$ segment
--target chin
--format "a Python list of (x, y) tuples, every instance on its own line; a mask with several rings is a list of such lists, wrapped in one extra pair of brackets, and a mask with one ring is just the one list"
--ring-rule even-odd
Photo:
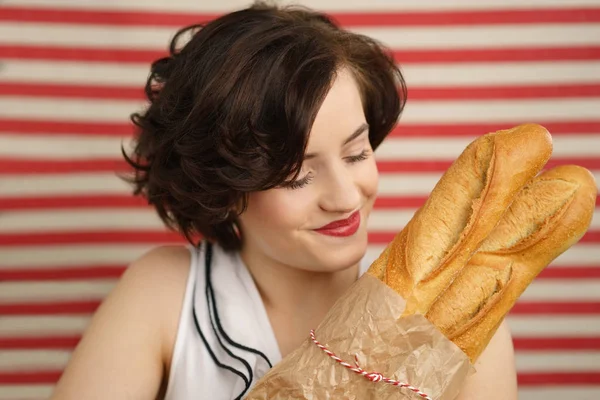
[(366, 232), (359, 231), (351, 237), (339, 238), (334, 238), (327, 237), (322, 240), (315, 253), (318, 258), (323, 269), (331, 272), (344, 270), (353, 266), (360, 262), (366, 254), (368, 242)]

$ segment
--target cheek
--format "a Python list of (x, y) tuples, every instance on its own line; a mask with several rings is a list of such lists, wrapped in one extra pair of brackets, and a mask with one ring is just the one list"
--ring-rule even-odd
[(365, 197), (369, 198), (373, 198), (377, 195), (379, 183), (379, 174), (376, 163), (374, 158), (372, 158), (365, 163), (364, 167), (361, 171), (359, 178), (359, 184), (363, 193)]
[(310, 202), (303, 190), (297, 191), (283, 189), (274, 189), (263, 192), (254, 193), (250, 195), (247, 211), (242, 215), (242, 219), (250, 229), (268, 230), (273, 231), (287, 229), (294, 229), (302, 226), (308, 218), (308, 213)]

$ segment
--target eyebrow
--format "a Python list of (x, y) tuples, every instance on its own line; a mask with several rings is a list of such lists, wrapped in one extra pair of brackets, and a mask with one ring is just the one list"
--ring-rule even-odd
[[(347, 145), (348, 144), (357, 138), (364, 132), (369, 129), (369, 125), (367, 123), (364, 123), (358, 127), (344, 142), (343, 145)], [(317, 155), (314, 153), (307, 153), (304, 158), (306, 160), (310, 159), (315, 157)]]

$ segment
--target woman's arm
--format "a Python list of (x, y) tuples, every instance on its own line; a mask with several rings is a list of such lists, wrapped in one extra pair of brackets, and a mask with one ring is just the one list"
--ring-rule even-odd
[(516, 372), (513, 343), (508, 325), (505, 320), (500, 326), (492, 339), (475, 364), (476, 373), (467, 379), (465, 386), (456, 400), (517, 400), (517, 387)]
[(56, 387), (51, 400), (109, 399), (114, 400), (137, 399), (155, 399), (163, 384), (166, 356), (171, 353), (189, 268), (179, 252), (171, 248), (159, 248), (150, 252), (132, 264), (123, 275), (116, 287), (107, 297), (96, 313)]

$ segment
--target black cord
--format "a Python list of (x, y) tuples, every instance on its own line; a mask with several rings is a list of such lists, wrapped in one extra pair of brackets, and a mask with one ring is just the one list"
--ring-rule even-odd
[[(212, 311), (209, 307), (209, 317), (213, 331), (220, 345), (229, 356), (241, 362), (245, 367), (248, 372), (249, 378), (244, 377), (245, 387), (241, 394), (236, 397), (236, 400), (241, 399), (243, 395), (247, 392), (253, 379), (253, 373), (252, 368), (246, 360), (234, 354), (223, 344), (213, 321), (212, 315), (213, 313), (222, 334), (222, 328), (220, 325), (220, 320), (215, 306), (214, 293), (212, 293), (212, 289), (210, 269), (212, 261), (212, 248), (211, 244), (206, 242), (205, 259), (206, 287), (207, 304), (210, 308), (212, 297)], [(212, 296), (209, 295), (210, 292)]]
[[(227, 365), (221, 363), (217, 358), (207, 341), (200, 327), (195, 307), (195, 302), (192, 298), (192, 309), (195, 326), (200, 336), (212, 359), (218, 367), (225, 369), (241, 377), (244, 380), (246, 387), (249, 383), (247, 378), (245, 375), (234, 368)], [(196, 285), (194, 285), (194, 295), (195, 293)]]
[[(235, 374), (243, 379), (245, 388), (234, 400), (240, 400), (250, 387), (253, 379), (253, 372), (251, 367), (247, 361), (242, 358), (235, 355), (224, 345), (217, 331), (222, 335), (229, 344), (239, 349), (253, 353), (261, 357), (266, 361), (270, 368), (272, 368), (272, 364), (266, 355), (260, 351), (240, 344), (232, 340), (223, 329), (218, 312), (211, 278), (212, 250), (212, 244), (205, 242), (206, 246), (205, 255), (206, 294), (209, 311), (209, 317), (213, 331), (219, 343), (228, 355), (242, 363), (246, 368), (249, 374), (249, 378), (242, 372), (228, 365), (221, 363), (217, 358), (210, 346), (200, 327), (196, 311), (195, 304), (196, 284), (194, 284), (194, 289), (192, 303), (192, 309), (195, 326), (200, 336), (212, 359), (219, 368), (225, 369)], [(215, 320), (213, 323), (213, 315)]]
[[(238, 343), (234, 341), (227, 335), (222, 326), (218, 314), (216, 307), (216, 302), (213, 288), (212, 287), (212, 282), (210, 278), (210, 263), (206, 263), (208, 289), (212, 303), (213, 309), (215, 316), (217, 326), (220, 332), (224, 337), (227, 342), (231, 345), (239, 349), (247, 351), (255, 354), (263, 358), (267, 363), (270, 369), (272, 368), (272, 364), (266, 355), (262, 352), (256, 349), (251, 348)], [(209, 243), (209, 249), (211, 246)]]

